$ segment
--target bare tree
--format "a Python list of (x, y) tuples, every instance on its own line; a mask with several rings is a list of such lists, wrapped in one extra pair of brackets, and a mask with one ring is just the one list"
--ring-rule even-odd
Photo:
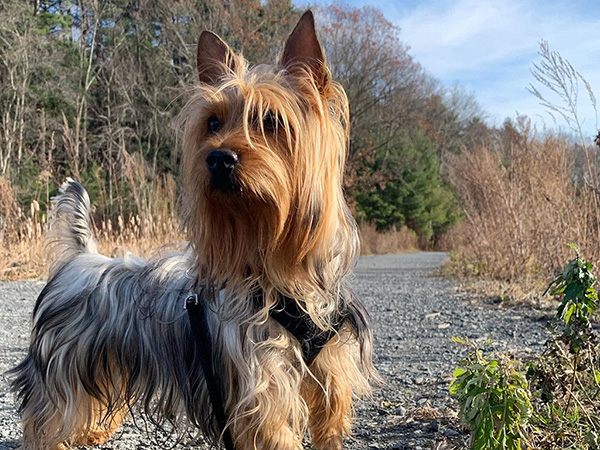
[(32, 71), (32, 50), (33, 46), (32, 29), (32, 19), (25, 9), (16, 1), (9, 1), (0, 7), (0, 15), (3, 19), (0, 23), (0, 109), (1, 113), (0, 124), (1, 133), (0, 140), (0, 175), (4, 176), (8, 175), (13, 158), (17, 167), (21, 164), (24, 148), (25, 117), (28, 106), (27, 97)]
[(396, 138), (398, 134), (414, 126), (425, 107), (425, 99), (431, 95), (435, 86), (435, 82), (410, 55), (407, 46), (400, 41), (400, 29), (386, 20), (381, 12), (371, 7), (356, 9), (334, 5), (318, 9), (318, 16), (327, 57), (335, 78), (341, 81), (345, 88), (350, 102), (352, 139), (350, 152), (352, 158), (374, 133), (378, 134), (377, 145), (384, 147)]

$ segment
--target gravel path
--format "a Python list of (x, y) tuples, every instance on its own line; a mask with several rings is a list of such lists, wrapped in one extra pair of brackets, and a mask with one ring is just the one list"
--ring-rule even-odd
[[(510, 309), (480, 302), (471, 302), (457, 294), (453, 283), (435, 275), (446, 257), (446, 253), (416, 253), (412, 254), (361, 257), (355, 272), (354, 290), (364, 300), (372, 315), (374, 325), (376, 364), (386, 384), (376, 392), (374, 400), (358, 405), (354, 440), (347, 443), (345, 449), (390, 449), (395, 450), (436, 448), (461, 448), (466, 438), (453, 420), (454, 401), (447, 396), (451, 372), (465, 351), (450, 341), (450, 336), (465, 336), (473, 340), (489, 338), (494, 340), (493, 348), (523, 356), (540, 349), (546, 338), (544, 327), (548, 317), (534, 310), (522, 308)], [(0, 374), (12, 367), (23, 357), (28, 341), (29, 318), (35, 299), (44, 284), (32, 282), (7, 282), (0, 285)], [(14, 407), (14, 397), (8, 392), (6, 378), (0, 380), (0, 450), (16, 449), (20, 440), (19, 422)], [(126, 426), (110, 442), (100, 448), (104, 450), (157, 450), (169, 447), (166, 443), (155, 443), (131, 426)]]

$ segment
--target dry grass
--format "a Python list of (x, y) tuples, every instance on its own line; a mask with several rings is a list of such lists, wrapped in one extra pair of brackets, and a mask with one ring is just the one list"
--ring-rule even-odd
[(551, 280), (572, 254), (566, 243), (576, 243), (588, 259), (597, 262), (600, 258), (600, 249), (598, 195), (596, 176), (598, 167), (593, 156), (586, 153), (591, 149), (583, 150), (585, 158), (577, 159), (572, 146), (558, 136), (535, 137), (527, 122), (523, 121), (512, 136), (505, 136), (494, 145), (482, 146), (455, 156), (451, 163), (451, 177), (464, 210), (464, 221), (449, 234), (448, 240), (456, 250), (453, 268), (458, 275), (476, 276), (483, 279), (532, 283)]
[[(114, 257), (122, 256), (127, 252), (147, 257), (164, 244), (183, 241), (183, 236), (176, 212), (177, 195), (174, 177), (166, 176), (135, 184), (131, 178), (130, 192), (138, 213), (126, 215), (118, 214), (115, 219), (105, 218), (93, 220), (93, 230), (101, 253)], [(47, 213), (41, 210), (38, 202), (34, 200), (27, 211), (18, 207), (13, 190), (8, 182), (0, 177), (0, 192), (7, 193), (0, 198), (0, 280), (31, 279), (45, 276), (47, 272), (47, 263), (44, 252), (43, 238), (47, 223)]]
[[(176, 184), (173, 178), (169, 176), (155, 179), (144, 183), (135, 184), (133, 180), (144, 179), (144, 172), (137, 173), (142, 165), (134, 165), (131, 181), (130, 199), (138, 213), (126, 217), (120, 214), (114, 219), (106, 218), (94, 218), (93, 223), (94, 234), (99, 245), (99, 252), (112, 257), (119, 257), (128, 252), (143, 256), (148, 256), (165, 244), (186, 240), (177, 215), (177, 197)], [(7, 194), (0, 199), (0, 237), (0, 280), (31, 279), (47, 276), (47, 262), (44, 255), (43, 238), (47, 223), (47, 214), (40, 211), (40, 205), (35, 201), (26, 212), (18, 207), (13, 191), (9, 183), (0, 177), (0, 191)], [(376, 254), (415, 251), (418, 247), (418, 241), (414, 232), (405, 228), (400, 230), (383, 233), (377, 232), (374, 226), (362, 225), (360, 229), (362, 254)]]
[(113, 257), (118, 257), (128, 252), (144, 256), (148, 256), (159, 247), (166, 244), (185, 240), (177, 213), (177, 193), (174, 179), (170, 175), (136, 187), (133, 196), (137, 211), (142, 211), (135, 215), (131, 215), (126, 219), (121, 215), (117, 216), (116, 220), (105, 219), (100, 221), (95, 227), (100, 252)]
[[(114, 224), (111, 220), (102, 221), (99, 227), (93, 227), (98, 244), (100, 253), (113, 257), (119, 257), (128, 252), (143, 256), (149, 256), (164, 244), (183, 241), (183, 236), (179, 229), (178, 218), (170, 217), (159, 219), (137, 215), (124, 220), (120, 215)], [(47, 266), (43, 243), (43, 236), (46, 225), (45, 217), (37, 221), (29, 220), (24, 224), (25, 231), (19, 232), (17, 237), (3, 242), (0, 246), (0, 281), (20, 279), (33, 279), (46, 276)]]
[[(114, 224), (111, 220), (102, 221), (100, 225), (93, 227), (98, 244), (100, 253), (113, 257), (119, 257), (128, 252), (143, 256), (148, 256), (165, 244), (184, 240), (179, 228), (178, 219), (173, 217), (158, 218), (136, 215), (124, 220), (120, 215)], [(0, 246), (0, 281), (19, 279), (33, 279), (46, 276), (47, 266), (43, 243), (43, 236), (46, 225), (45, 216), (38, 220), (27, 220), (23, 226), (24, 230), (12, 236), (18, 236), (3, 242)]]
[(393, 253), (399, 253), (415, 251), (418, 249), (418, 238), (414, 232), (405, 227), (399, 230), (394, 230), (386, 232), (378, 232), (374, 225), (362, 224), (359, 229), (361, 244), (361, 255), (367, 255)]
[(26, 277), (35, 276), (39, 265), (42, 243), (41, 239), (43, 226), (43, 221), (39, 217), (39, 205), (36, 201), (31, 204), (28, 212), (24, 211), (18, 206), (14, 190), (8, 181), (0, 176), (0, 191), (2, 195), (0, 199), (0, 280), (5, 278)]

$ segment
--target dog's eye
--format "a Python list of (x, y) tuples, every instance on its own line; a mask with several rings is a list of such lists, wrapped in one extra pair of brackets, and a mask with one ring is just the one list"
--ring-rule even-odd
[(208, 119), (207, 123), (208, 127), (208, 131), (211, 133), (215, 133), (219, 131), (222, 127), (222, 125), (218, 118), (214, 116), (212, 116)]
[(279, 124), (279, 119), (276, 113), (272, 112), (268, 112), (264, 115), (263, 120), (263, 127), (265, 131), (270, 131), (270, 132), (274, 131), (278, 128)]

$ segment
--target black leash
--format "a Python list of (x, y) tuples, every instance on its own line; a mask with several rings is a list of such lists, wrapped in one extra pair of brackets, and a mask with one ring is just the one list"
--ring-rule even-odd
[(200, 357), (200, 360), (206, 383), (213, 412), (222, 433), (223, 442), (225, 446), (226, 450), (235, 450), (231, 434), (230, 429), (226, 427), (228, 420), (227, 415), (224, 410), (219, 385), (214, 373), (212, 361), (212, 351), (211, 340), (204, 302), (200, 300), (198, 294), (190, 294), (186, 299), (185, 305), (193, 334)]

